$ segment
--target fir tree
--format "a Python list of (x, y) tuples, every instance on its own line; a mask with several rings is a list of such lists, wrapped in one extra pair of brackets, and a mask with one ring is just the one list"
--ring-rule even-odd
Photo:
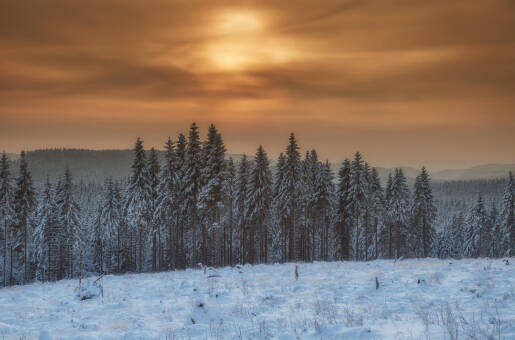
[(4, 287), (7, 286), (9, 273), (8, 266), (8, 258), (10, 254), (12, 230), (10, 227), (12, 224), (14, 216), (13, 195), (13, 189), (10, 176), (9, 162), (5, 153), (5, 151), (2, 155), (0, 162), (0, 213), (1, 235), (3, 240), (2, 245), (3, 250), (2, 253), (2, 282)]
[(235, 202), (236, 208), (235, 210), (236, 214), (235, 218), (240, 237), (239, 242), (239, 261), (243, 264), (247, 262), (248, 258), (247, 254), (248, 250), (247, 239), (247, 204), (248, 180), (250, 169), (250, 165), (245, 153), (239, 163), (236, 181), (236, 198)]
[(72, 177), (71, 172), (67, 166), (56, 195), (56, 204), (58, 217), (58, 221), (61, 231), (60, 237), (61, 237), (60, 244), (62, 252), (61, 257), (61, 273), (60, 277), (64, 277), (73, 278), (74, 274), (74, 255), (82, 256), (84, 242), (83, 233), (80, 222), (80, 208), (74, 197)]
[(152, 271), (158, 271), (161, 266), (161, 230), (159, 221), (156, 219), (158, 206), (159, 194), (160, 178), (159, 178), (161, 169), (156, 150), (152, 148), (150, 149), (147, 167), (147, 172), (149, 183), (149, 202), (148, 209), (149, 219), (152, 243)]
[(100, 224), (102, 252), (102, 265), (101, 272), (106, 273), (120, 270), (121, 264), (120, 256), (121, 248), (121, 242), (119, 233), (121, 229), (122, 219), (120, 208), (121, 204), (119, 194), (115, 183), (110, 178), (106, 181), (100, 214)]
[(412, 228), (411, 232), (413, 241), (414, 252), (417, 256), (428, 257), (435, 232), (433, 225), (436, 215), (436, 209), (434, 202), (429, 176), (424, 166), (420, 173), (416, 178), (414, 189), (412, 212)]
[(230, 157), (225, 167), (225, 172), (223, 188), (224, 200), (224, 211), (223, 230), (222, 261), (222, 265), (226, 265), (233, 266), (233, 250), (234, 216), (237, 187), (236, 170), (232, 157)]
[(150, 186), (146, 162), (146, 156), (143, 147), (143, 143), (139, 137), (135, 143), (134, 154), (134, 160), (132, 166), (132, 172), (126, 192), (126, 212), (130, 234), (131, 266), (131, 270), (143, 271), (145, 248), (144, 235), (148, 233), (150, 190)]
[(287, 236), (286, 225), (286, 210), (287, 208), (286, 203), (283, 199), (284, 188), (286, 184), (285, 176), (286, 170), (286, 159), (283, 153), (280, 153), (276, 166), (275, 177), (273, 187), (273, 213), (274, 219), (273, 223), (277, 226), (277, 232), (273, 236), (272, 242), (276, 249), (280, 247), (281, 261), (285, 262), (287, 258), (287, 253), (286, 240)]
[(502, 235), (500, 238), (502, 243), (499, 248), (500, 255), (505, 256), (515, 256), (515, 181), (513, 173), (509, 171), (508, 179), (503, 198), (503, 205), (500, 220), (500, 232)]
[(393, 231), (391, 235), (395, 244), (395, 257), (398, 258), (407, 255), (406, 243), (409, 235), (408, 229), (409, 211), (409, 191), (406, 183), (406, 179), (402, 170), (403, 169), (396, 169), (392, 182), (390, 195), (389, 210), (390, 220), (392, 224)]
[[(327, 262), (329, 258), (329, 234), (331, 222), (331, 217), (333, 213), (334, 189), (333, 176), (328, 160), (324, 164), (320, 164), (319, 171), (317, 172), (316, 179), (314, 207), (314, 213), (317, 225), (319, 225), (320, 240), (319, 253), (319, 258)], [(313, 241), (313, 249), (315, 246), (315, 241)], [(314, 254), (312, 259), (314, 259)]]
[[(48, 176), (37, 208), (36, 221), (33, 238), (34, 250), (33, 254), (36, 267), (36, 279), (42, 281), (58, 279), (54, 276), (56, 265), (51, 260), (54, 256), (58, 256), (56, 248), (52, 248), (51, 242), (52, 234), (58, 222), (57, 219), (55, 201), (53, 194), (52, 186)], [(49, 264), (52, 264), (54, 272), (49, 273)], [(51, 254), (50, 251), (56, 252)]]
[[(178, 168), (177, 156), (174, 144), (170, 137), (165, 144), (165, 160), (164, 165), (161, 170), (157, 202), (153, 216), (154, 222), (157, 226), (159, 235), (159, 241), (158, 242), (160, 251), (157, 256), (159, 259), (159, 270), (165, 269), (165, 256), (168, 269), (177, 268), (178, 262), (177, 249), (175, 254), (173, 250), (179, 246), (178, 230), (178, 226), (176, 222), (178, 212), (177, 203)], [(162, 231), (166, 233), (166, 238), (161, 239)], [(162, 249), (164, 243), (166, 243), (165, 249)]]
[(254, 165), (251, 169), (248, 182), (247, 201), (246, 205), (249, 230), (249, 263), (256, 263), (255, 244), (255, 236), (258, 235), (259, 251), (259, 263), (266, 263), (268, 260), (268, 230), (267, 226), (271, 207), (272, 189), (272, 175), (269, 167), (269, 163), (267, 155), (262, 146), (259, 146), (255, 156)]
[(202, 150), (202, 166), (200, 176), (200, 188), (198, 200), (198, 210), (201, 217), (201, 262), (206, 265), (211, 264), (208, 260), (208, 230), (213, 226), (219, 227), (220, 221), (220, 216), (219, 209), (222, 198), (222, 191), (225, 149), (221, 136), (213, 124), (211, 124), (208, 131), (207, 139), (204, 143)]
[(489, 255), (487, 256), (494, 257), (498, 257), (502, 256), (500, 248), (502, 247), (502, 230), (500, 222), (499, 215), (495, 201), (496, 200), (492, 200), (489, 216), (489, 224), (488, 229), (490, 232), (490, 240)]
[(182, 201), (183, 205), (182, 211), (188, 214), (189, 224), (189, 232), (191, 233), (192, 263), (194, 264), (198, 262), (199, 258), (197, 251), (198, 247), (197, 242), (198, 212), (197, 213), (198, 196), (200, 188), (200, 180), (202, 164), (201, 155), (201, 147), (198, 129), (198, 126), (194, 123), (192, 123), (189, 133), (188, 142), (185, 155), (184, 167), (184, 181), (183, 186), (184, 196)]
[(339, 179), (337, 191), (337, 219), (338, 231), (340, 239), (340, 258), (343, 260), (350, 260), (351, 240), (351, 222), (350, 201), (349, 197), (351, 178), (351, 162), (346, 158), (338, 174)]
[(289, 139), (289, 143), (286, 149), (286, 156), (284, 178), (284, 185), (282, 188), (281, 198), (285, 201), (286, 209), (285, 213), (286, 215), (286, 231), (288, 235), (288, 261), (295, 261), (297, 258), (296, 248), (295, 250), (298, 205), (300, 182), (300, 157), (299, 148), (295, 137), (293, 133), (291, 133)]
[(458, 213), (453, 216), (451, 224), (450, 231), (449, 235), (446, 235), (449, 239), (451, 243), (451, 250), (449, 256), (453, 258), (458, 259), (463, 256), (464, 248), (465, 219), (462, 213)]
[(185, 210), (186, 206), (183, 204), (188, 196), (185, 193), (184, 189), (187, 182), (186, 179), (186, 150), (187, 146), (186, 137), (181, 133), (178, 137), (176, 145), (175, 160), (175, 174), (174, 192), (175, 202), (173, 205), (175, 212), (175, 223), (176, 227), (175, 246), (175, 267), (183, 270), (187, 266), (185, 244), (184, 227), (188, 222), (189, 213)]
[(373, 246), (370, 253), (369, 257), (378, 258), (380, 249), (380, 239), (381, 231), (383, 228), (384, 200), (383, 190), (381, 186), (380, 180), (376, 169), (372, 168), (370, 174), (368, 190), (368, 201), (371, 221), (372, 223), (372, 237), (373, 235), (372, 244)]
[(481, 193), (478, 196), (476, 203), (472, 209), (467, 220), (464, 242), (464, 252), (466, 256), (475, 257), (484, 256), (488, 255), (486, 250), (490, 246), (488, 234), (489, 217), (488, 216)]
[[(13, 238), (13, 249), (15, 253), (17, 273), (11, 269), (11, 283), (14, 279), (17, 283), (24, 283), (30, 281), (29, 245), (30, 232), (35, 205), (34, 192), (31, 175), (28, 169), (24, 151), (22, 151), (20, 157), (20, 163), (19, 174), (16, 182), (16, 186), (14, 198), (14, 216), (15, 220)], [(12, 267), (13, 258), (11, 256), (11, 267)], [(20, 271), (23, 266), (23, 272)]]
[(363, 160), (360, 153), (356, 152), (354, 159), (351, 164), (350, 171), (350, 177), (349, 190), (347, 196), (349, 206), (350, 220), (352, 223), (354, 231), (354, 260), (360, 260), (360, 252), (359, 241), (361, 236), (362, 230), (363, 217), (362, 214), (366, 204), (366, 199), (367, 185), (365, 176)]

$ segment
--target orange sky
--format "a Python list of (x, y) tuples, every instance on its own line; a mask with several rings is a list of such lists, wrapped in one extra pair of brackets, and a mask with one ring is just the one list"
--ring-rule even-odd
[(384, 166), (427, 166), (432, 169), (469, 166), (484, 163), (515, 163), (515, 4), (513, 0), (475, 0), (287, 1), (130, 1), (5, 0), (0, 3), (0, 148), (10, 152), (45, 147), (131, 148), (137, 135), (143, 137), (146, 146), (160, 147), (170, 134), (174, 138), (194, 120), (205, 130), (212, 121), (220, 129), (230, 153), (253, 153), (261, 142), (273, 158), (285, 147), (290, 130), (296, 132), (302, 149), (316, 147), (322, 156), (338, 162), (359, 149), (372, 164)]

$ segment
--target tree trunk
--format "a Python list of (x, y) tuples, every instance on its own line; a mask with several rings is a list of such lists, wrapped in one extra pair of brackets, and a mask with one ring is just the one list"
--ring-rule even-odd
[(7, 223), (4, 217), (4, 240), (3, 259), (3, 286), (6, 287), (7, 285), (7, 259), (7, 254), (8, 238), (8, 234)]

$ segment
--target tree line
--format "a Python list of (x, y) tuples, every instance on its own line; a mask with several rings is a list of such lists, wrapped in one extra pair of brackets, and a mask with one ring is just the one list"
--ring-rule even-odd
[(9, 161), (4, 153), (0, 162), (0, 224), (2, 282), (4, 286), (35, 281), (53, 281), (90, 273), (154, 272), (202, 266), (226, 266), (275, 262), (347, 260), (364, 261), (380, 258), (512, 256), (515, 252), (515, 186), (513, 174), (509, 173), (501, 210), (494, 205), (488, 210), (481, 194), (469, 214), (456, 214), (449, 225), (438, 228), (435, 224), (437, 213), (428, 172), (422, 167), (411, 191), (402, 169), (395, 169), (383, 186), (376, 171), (356, 152), (353, 159), (344, 161), (337, 175), (333, 174), (328, 162), (319, 160), (317, 150), (310, 150), (302, 157), (294, 133), (290, 134), (288, 144), (273, 168), (264, 149), (260, 145), (252, 159), (245, 155), (237, 162), (225, 157), (226, 149), (221, 135), (214, 125), (210, 126), (205, 140), (201, 140), (198, 126), (193, 122), (187, 136), (181, 133), (174, 142), (170, 137), (165, 144), (164, 159), (160, 159), (155, 149), (145, 150), (141, 138), (136, 140), (130, 177), (125, 181), (107, 180), (92, 212), (78, 202), (71, 172), (67, 168), (54, 184), (48, 179), (40, 192), (36, 193), (23, 151), (20, 156), (18, 175), (13, 184)]

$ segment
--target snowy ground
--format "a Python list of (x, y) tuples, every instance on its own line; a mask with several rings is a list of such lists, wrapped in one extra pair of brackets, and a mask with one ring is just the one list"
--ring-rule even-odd
[[(0, 289), (0, 339), (144, 339), (397, 339), (515, 339), (515, 259), (511, 258), (508, 265), (502, 260), (407, 260), (401, 261), (343, 262), (299, 264), (299, 279), (295, 281), (294, 272), (295, 264), (260, 265), (210, 270), (191, 270), (153, 274), (134, 274), (103, 277), (104, 296), (91, 300), (81, 301), (73, 295), (79, 281), (67, 280), (50, 284), (37, 284)], [(375, 277), (379, 279), (380, 287), (376, 290)]]

